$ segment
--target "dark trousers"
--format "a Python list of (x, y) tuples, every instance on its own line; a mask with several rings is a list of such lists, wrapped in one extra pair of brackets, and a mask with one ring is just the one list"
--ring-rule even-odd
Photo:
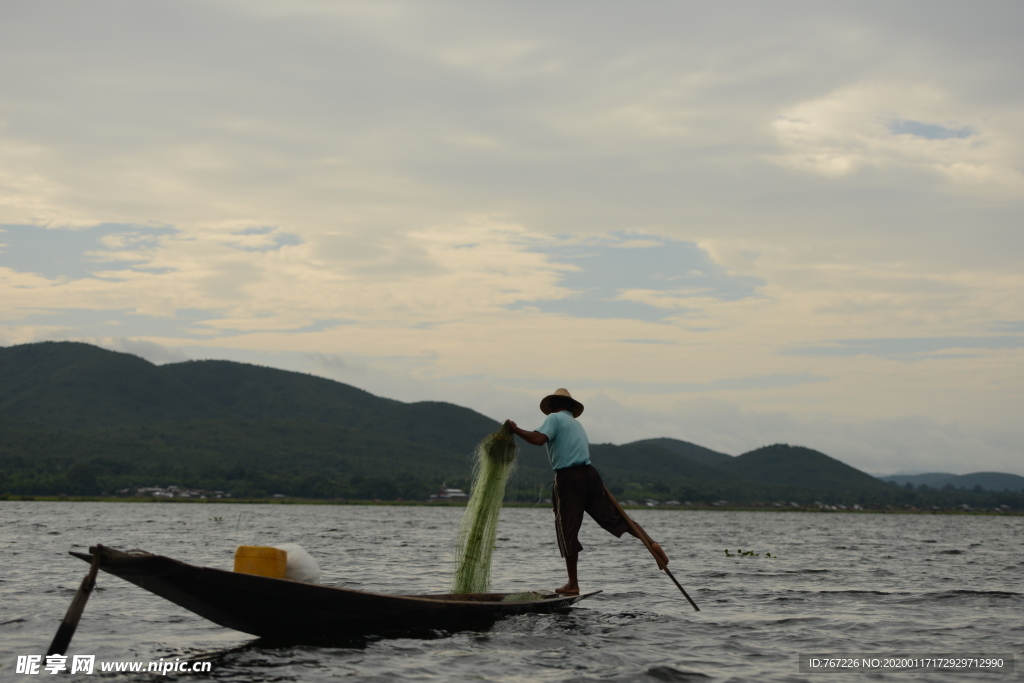
[(563, 557), (575, 555), (584, 549), (578, 538), (578, 533), (582, 523), (584, 511), (588, 514), (604, 529), (618, 537), (630, 530), (628, 523), (616, 508), (609, 498), (600, 475), (592, 465), (579, 465), (555, 471), (555, 481), (552, 487), (552, 499), (555, 515), (556, 532), (560, 551)]

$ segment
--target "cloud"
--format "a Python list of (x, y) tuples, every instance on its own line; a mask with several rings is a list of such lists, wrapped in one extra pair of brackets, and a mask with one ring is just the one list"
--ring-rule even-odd
[(223, 357), (328, 374), (398, 398), (445, 397), (509, 414), (559, 385), (586, 387), (594, 401), (636, 408), (595, 426), (605, 439), (682, 433), (667, 405), (701, 411), (702, 401), (727, 400), (718, 431), (695, 431), (730, 447), (814, 434), (820, 448), (871, 436), (847, 425), (910, 419), (901, 429), (940, 433), (955, 421), (968, 434), (990, 434), (1018, 420), (1020, 337), (1024, 202), (1020, 24), (1024, 10), (1010, 2), (985, 8), (943, 3), (746, 5), (741, 12), (715, 5), (620, 6), (437, 4), (235, 1), (130, 6), (103, 0), (87, 5), (66, 2), (57, 13), (30, 2), (0, 28), (0, 225), (0, 333), (6, 343), (52, 338), (131, 339), (197, 357)]
[(764, 282), (758, 278), (731, 274), (696, 244), (655, 236), (621, 233), (602, 238), (546, 240), (530, 248), (547, 256), (551, 261), (565, 265), (560, 274), (561, 295), (559, 299), (518, 301), (509, 308), (531, 307), (540, 311), (590, 318), (625, 318), (656, 322), (672, 317), (696, 313), (706, 299), (730, 301), (755, 296), (756, 288)]
[(119, 338), (100, 338), (98, 339), (86, 340), (96, 345), (110, 350), (127, 353), (138, 356), (157, 365), (188, 361), (190, 357), (178, 349), (167, 347), (143, 340)]
[(1024, 333), (1024, 321), (996, 321), (991, 324), (990, 329), (992, 332), (1011, 333)]
[(888, 123), (889, 130), (894, 134), (906, 134), (933, 140), (943, 140), (952, 138), (963, 139), (977, 133), (973, 128), (969, 127), (946, 126), (938, 124), (932, 124), (907, 120), (895, 120)]
[[(595, 391), (610, 390), (624, 393), (657, 396), (672, 394), (704, 393), (780, 389), (813, 382), (828, 381), (827, 377), (804, 374), (779, 374), (723, 378), (701, 383), (685, 382), (644, 382), (574, 379), (572, 385), (578, 389)], [(507, 388), (520, 387), (535, 387), (536, 380), (511, 377), (491, 377), (493, 383)], [(449, 378), (449, 382), (458, 378)]]
[(8, 318), (0, 322), (30, 326), (38, 326), (53, 330), (61, 330), (62, 339), (73, 337), (110, 339), (124, 334), (153, 337), (203, 338), (209, 335), (197, 334), (193, 331), (211, 319), (217, 317), (216, 312), (191, 309), (178, 309), (160, 317), (138, 313), (129, 309), (91, 309), (82, 307), (62, 309), (28, 308), (6, 311)]
[[(49, 317), (88, 314), (127, 322), (160, 319), (177, 321), (181, 334), (266, 330), (315, 331), (331, 324), (372, 323), (403, 318), (407, 325), (435, 324), (481, 313), (493, 314), (516, 301), (544, 299), (565, 291), (558, 284), (559, 274), (567, 268), (528, 248), (547, 239), (519, 227), (481, 217), (466, 222), (419, 229), (398, 241), (331, 234), (300, 242), (273, 228), (161, 229), (149, 232), (138, 226), (103, 226), (82, 230), (27, 228), (8, 229), (21, 240), (5, 250), (0, 266), (7, 266), (8, 278), (19, 283), (3, 306), (8, 317), (42, 320)], [(48, 262), (46, 254), (66, 254), (64, 261)], [(44, 270), (51, 267), (50, 276), (35, 274), (31, 269)], [(201, 316), (190, 316), (189, 311), (205, 311)], [(141, 333), (155, 334), (151, 327)]]
[(156, 245), (160, 236), (172, 232), (166, 228), (104, 224), (73, 229), (52, 229), (28, 225), (0, 225), (0, 266), (53, 279), (74, 279), (92, 276), (98, 272), (114, 269), (130, 269), (148, 261), (148, 254)]
[[(842, 87), (822, 97), (803, 102), (780, 114), (772, 124), (785, 153), (776, 160), (789, 167), (830, 177), (838, 177), (856, 173), (889, 181), (888, 171), (897, 170), (917, 176), (917, 183), (928, 183), (928, 176), (935, 176), (964, 191), (984, 189), (1001, 194), (1019, 194), (1024, 187), (1024, 175), (1016, 163), (1024, 151), (1019, 130), (1008, 125), (1017, 107), (1005, 108), (997, 117), (980, 107), (959, 101), (949, 92), (935, 85), (879, 81), (868, 81)], [(950, 114), (971, 122), (947, 125), (921, 122), (948, 118)]]
[(935, 352), (971, 349), (991, 350), (1024, 348), (1024, 337), (1012, 336), (994, 336), (990, 337), (952, 337), (837, 340), (826, 346), (808, 347), (786, 351), (788, 355), (807, 356), (849, 356), (866, 355), (902, 359), (938, 358), (936, 357), (957, 358), (957, 355), (937, 356)]

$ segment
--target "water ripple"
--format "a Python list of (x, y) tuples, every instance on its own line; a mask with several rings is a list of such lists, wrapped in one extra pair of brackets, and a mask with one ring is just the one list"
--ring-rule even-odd
[[(203, 659), (212, 663), (215, 679), (225, 681), (429, 680), (548, 681), (798, 681), (796, 653), (1010, 652), (1019, 649), (1021, 594), (1019, 585), (1024, 526), (1020, 517), (841, 515), (640, 510), (635, 516), (670, 552), (673, 572), (703, 609), (695, 613), (634, 539), (610, 537), (588, 520), (582, 532), (581, 580), (585, 588), (605, 590), (566, 615), (516, 615), (484, 631), (418, 634), (419, 638), (364, 638), (324, 647), (270, 642), (221, 628), (114, 577), (101, 575), (70, 652), (96, 655), (99, 660)], [(443, 592), (448, 588), (460, 508), (49, 503), (0, 501), (0, 548), (6, 551), (0, 619), (0, 678), (19, 654), (43, 653), (87, 567), (66, 552), (99, 542), (124, 548), (142, 548), (201, 565), (229, 568), (237, 544), (298, 542), (319, 559), (326, 583), (383, 592)], [(494, 561), (494, 589), (512, 591), (550, 589), (564, 582), (564, 568), (553, 539), (549, 509), (505, 509)], [(759, 556), (725, 557), (725, 547), (753, 550)], [(150, 674), (124, 675), (119, 680), (150, 681)], [(195, 680), (194, 676), (170, 674), (168, 680)], [(906, 672), (899, 681), (927, 680)]]

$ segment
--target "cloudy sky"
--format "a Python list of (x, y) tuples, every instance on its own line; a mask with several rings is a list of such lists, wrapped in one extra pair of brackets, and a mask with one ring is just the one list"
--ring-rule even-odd
[(869, 472), (998, 470), (1024, 474), (1024, 296), (1024, 45), (1020, 2), (698, 3), (260, 2), (7, 2), (0, 5), (0, 345), (72, 338), (138, 354), (158, 363), (194, 358), (225, 358), (319, 374), (402, 400), (447, 400), (532, 426), (540, 397), (563, 385), (587, 405), (583, 420), (594, 442), (672, 436), (734, 454), (778, 441), (813, 447)]

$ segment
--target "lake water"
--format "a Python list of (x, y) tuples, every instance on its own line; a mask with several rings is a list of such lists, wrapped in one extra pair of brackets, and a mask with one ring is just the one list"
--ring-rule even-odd
[[(102, 571), (68, 654), (96, 654), (98, 661), (207, 658), (212, 674), (169, 674), (167, 679), (211, 678), (228, 681), (322, 681), (342, 679), (373, 681), (755, 681), (863, 680), (867, 673), (799, 674), (797, 653), (863, 655), (1018, 654), (1015, 673), (906, 671), (871, 674), (873, 680), (1021, 680), (1024, 629), (1024, 517), (640, 510), (633, 515), (669, 551), (672, 571), (703, 610), (695, 613), (635, 538), (614, 539), (586, 518), (581, 536), (580, 580), (584, 590), (604, 590), (565, 615), (527, 615), (504, 620), (485, 632), (462, 632), (432, 639), (378, 639), (348, 647), (266, 647), (245, 634), (219, 627)], [(16, 655), (43, 654), (88, 566), (66, 553), (97, 543), (128, 549), (139, 548), (201, 565), (230, 569), (236, 545), (299, 542), (319, 561), (327, 584), (392, 593), (445, 592), (449, 586), (453, 545), (463, 509), (438, 507), (68, 503), (0, 501), (0, 539), (4, 560), (0, 581), (0, 680), (35, 680), (15, 673)], [(557, 552), (550, 509), (504, 509), (493, 567), (494, 591), (550, 590), (564, 582), (564, 566)], [(104, 674), (107, 680), (154, 680), (150, 674)], [(727, 557), (724, 549), (759, 552), (760, 556)]]

